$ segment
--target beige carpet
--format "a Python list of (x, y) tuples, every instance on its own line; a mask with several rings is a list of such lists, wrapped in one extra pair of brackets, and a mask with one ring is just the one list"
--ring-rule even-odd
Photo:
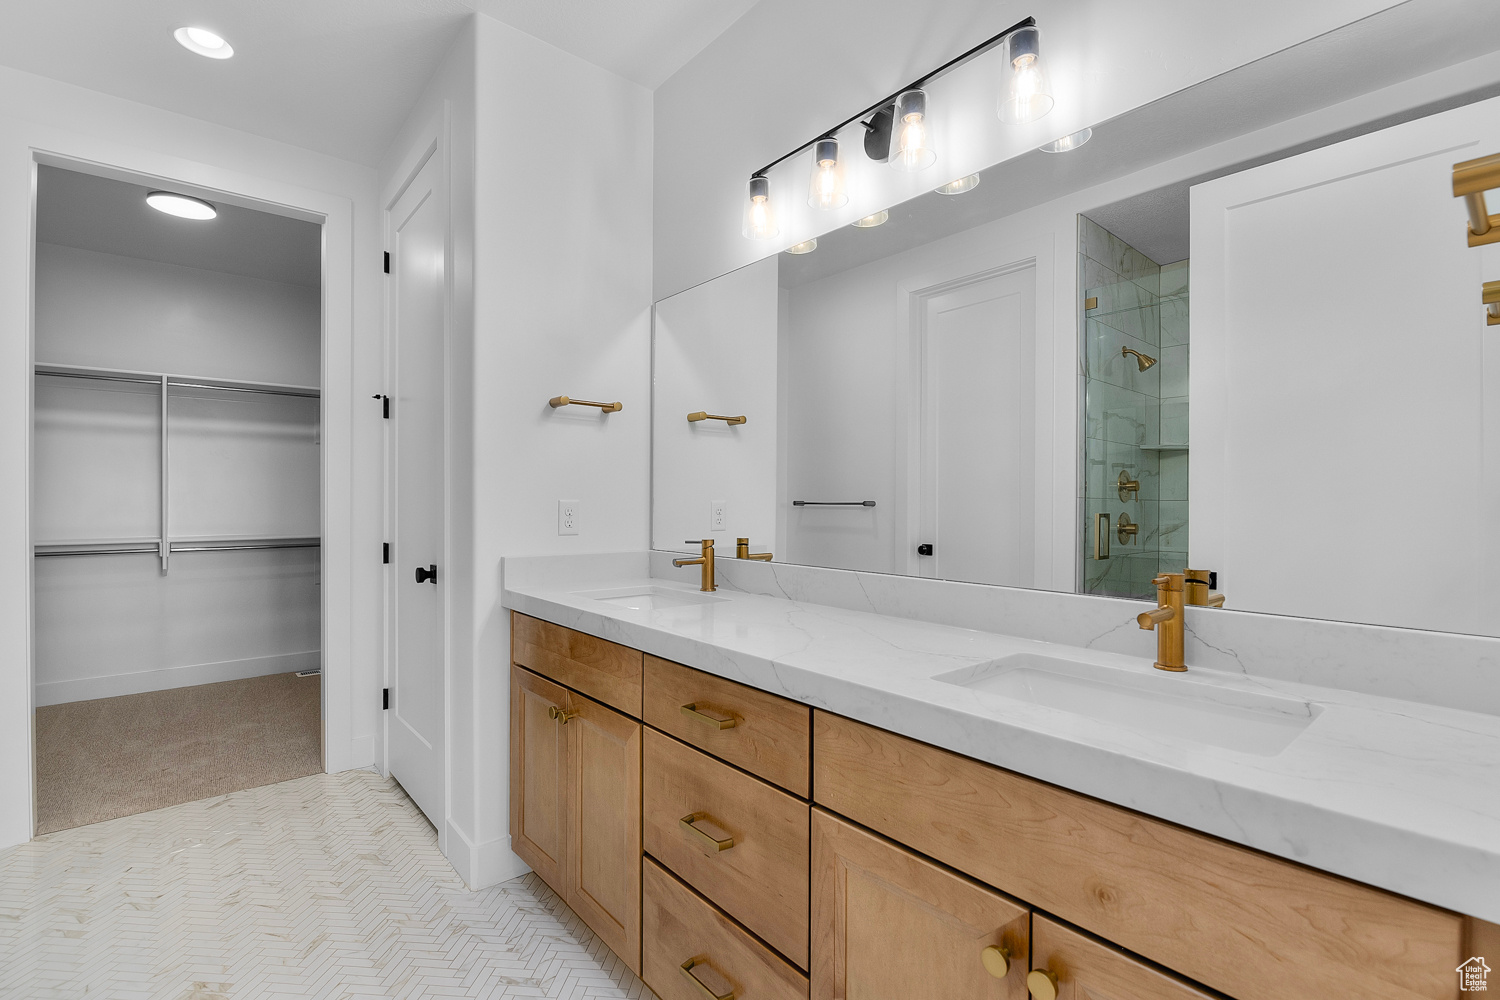
[(36, 709), (38, 835), (321, 772), (320, 678), (291, 673), (44, 707)]

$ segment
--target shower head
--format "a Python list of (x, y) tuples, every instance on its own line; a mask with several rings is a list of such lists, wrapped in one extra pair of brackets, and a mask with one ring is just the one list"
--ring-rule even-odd
[(1122, 347), (1121, 354), (1122, 358), (1130, 355), (1136, 355), (1139, 371), (1143, 372), (1157, 364), (1157, 359), (1127, 347)]

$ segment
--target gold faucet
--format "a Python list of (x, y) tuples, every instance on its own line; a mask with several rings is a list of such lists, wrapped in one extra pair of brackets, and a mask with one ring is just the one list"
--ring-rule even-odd
[(673, 565), (677, 567), (696, 565), (702, 566), (702, 576), (700, 590), (706, 592), (711, 592), (716, 589), (714, 563), (714, 540), (709, 538), (698, 540), (688, 540), (686, 544), (701, 544), (702, 550), (701, 556), (696, 559), (673, 559)]
[(1225, 595), (1210, 590), (1210, 572), (1185, 568), (1184, 573), (1185, 582), (1184, 589), (1186, 604), (1195, 606), (1224, 607)]
[(1158, 606), (1156, 610), (1142, 613), (1137, 616), (1138, 626), (1144, 630), (1155, 630), (1158, 635), (1158, 650), (1155, 668), (1179, 673), (1187, 669), (1184, 658), (1185, 633), (1184, 624), (1184, 574), (1169, 573), (1156, 576), (1152, 582), (1157, 588)]
[(774, 554), (769, 552), (752, 554), (749, 550), (749, 540), (746, 536), (737, 538), (736, 553), (736, 558), (741, 559), (765, 561), (771, 561)]

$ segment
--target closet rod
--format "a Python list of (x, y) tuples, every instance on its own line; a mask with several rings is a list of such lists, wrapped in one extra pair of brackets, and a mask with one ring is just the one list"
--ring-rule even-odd
[(37, 370), (36, 375), (67, 378), (85, 379), (142, 384), (147, 384), (155, 386), (160, 384), (160, 378), (154, 378), (87, 372), (69, 372), (42, 370)]
[(140, 553), (159, 554), (159, 547), (155, 543), (147, 546), (105, 548), (105, 547), (39, 551), (34, 551), (36, 557), (52, 556), (97, 555), (127, 553)]
[(186, 552), (211, 552), (300, 548), (321, 547), (321, 540), (300, 540), (298, 541), (283, 541), (253, 542), (218, 545), (187, 545), (171, 544), (170, 549), (171, 553)]
[(243, 386), (232, 386), (176, 380), (169, 379), (167, 385), (175, 387), (208, 389), (221, 391), (254, 393), (287, 396), (305, 398), (318, 398), (318, 393), (294, 390)]
[[(244, 392), (288, 396), (302, 398), (319, 398), (321, 393), (317, 390), (263, 386), (231, 385), (169, 377), (166, 381), (169, 386), (185, 388), (197, 388), (233, 392)], [(108, 381), (140, 384), (161, 385), (161, 378), (87, 371), (52, 370), (39, 368), (35, 374), (52, 377)]]

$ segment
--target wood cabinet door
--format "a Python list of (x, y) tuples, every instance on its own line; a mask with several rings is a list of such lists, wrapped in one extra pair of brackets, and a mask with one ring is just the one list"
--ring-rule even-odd
[(642, 730), (639, 722), (578, 694), (569, 692), (565, 727), (568, 735), (567, 843), (563, 898), (600, 937), (638, 976), (641, 969), (641, 798)]
[[(811, 1000), (910, 1000), (921, 997), (973, 1000), (1024, 1000), (1028, 993), (1025, 982), (1029, 964), (1029, 911), (1014, 901), (831, 814), (815, 809), (812, 815), (812, 911)], [(998, 978), (992, 971), (1001, 971), (990, 948), (1003, 949), (1008, 967)]]
[(513, 666), (511, 690), (510, 829), (512, 848), (555, 892), (567, 896), (562, 876), (566, 842), (566, 831), (567, 733), (558, 715), (567, 705), (567, 690), (522, 668)]
[(1116, 948), (1041, 915), (1035, 915), (1032, 924), (1032, 996), (1041, 1000), (1181, 1000), (1214, 1000), (1213, 996), (1144, 963)]

